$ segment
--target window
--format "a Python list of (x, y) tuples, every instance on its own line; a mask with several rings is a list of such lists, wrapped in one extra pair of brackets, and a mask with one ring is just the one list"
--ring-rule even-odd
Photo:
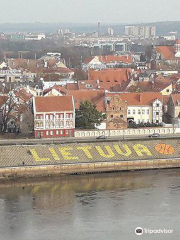
[(63, 134), (63, 130), (61, 130), (60, 132), (61, 136)]
[(50, 120), (53, 120), (53, 115), (50, 115)]
[(123, 119), (123, 115), (120, 115), (120, 118)]
[(131, 112), (132, 111), (128, 110), (128, 114), (131, 114)]
[(41, 132), (41, 136), (45, 135), (43, 134), (45, 133)]
[(50, 131), (50, 135), (52, 136), (53, 135), (53, 131)]
[(156, 112), (156, 115), (159, 115), (159, 112)]
[(111, 120), (113, 117), (113, 115), (111, 115)]
[(145, 110), (142, 110), (142, 114), (145, 114)]
[(167, 89), (166, 92), (169, 92), (171, 90)]
[(140, 119), (138, 119), (138, 123), (140, 124)]
[(47, 116), (46, 114), (46, 120), (50, 119), (49, 118), (48, 114)]
[(156, 120), (157, 125), (159, 122), (159, 120)]
[(56, 134), (57, 135), (59, 135), (59, 131), (57, 129)]
[(69, 133), (69, 130), (66, 130), (66, 135), (70, 134)]
[(141, 112), (142, 111), (138, 110), (138, 114), (141, 114)]
[(66, 121), (66, 126), (69, 127), (69, 121)]
[(147, 109), (147, 114), (149, 114), (149, 109)]
[(60, 118), (63, 118), (63, 114), (60, 114)]
[(133, 110), (133, 114), (136, 114), (136, 112), (137, 111)]
[(46, 135), (48, 136), (49, 135), (49, 131), (46, 131)]
[(156, 104), (157, 107), (159, 107), (159, 104)]

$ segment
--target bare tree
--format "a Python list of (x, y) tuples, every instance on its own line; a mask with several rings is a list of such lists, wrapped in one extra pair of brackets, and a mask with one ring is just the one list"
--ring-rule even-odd
[(21, 115), (20, 128), (22, 133), (27, 134), (28, 134), (34, 130), (34, 117), (32, 111), (29, 107), (27, 107), (25, 112), (24, 110)]
[(8, 122), (9, 122), (11, 118), (11, 114), (16, 111), (17, 104), (14, 99), (13, 95), (10, 93), (7, 99), (7, 96), (4, 96), (4, 102), (5, 102), (3, 107), (2, 110), (2, 132), (6, 132), (8, 127)]

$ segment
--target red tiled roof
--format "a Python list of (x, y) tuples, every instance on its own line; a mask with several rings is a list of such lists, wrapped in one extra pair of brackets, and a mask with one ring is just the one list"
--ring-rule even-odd
[[(98, 89), (98, 87), (99, 85), (97, 80), (87, 80), (81, 81), (83, 80), (79, 81), (78, 80), (78, 84), (79, 90), (85, 90)], [(91, 87), (87, 87), (87, 85), (91, 85)]]
[(14, 94), (15, 94), (17, 98), (19, 98), (25, 102), (27, 102), (31, 99), (33, 95), (29, 93), (26, 92), (25, 89), (20, 89), (19, 91), (15, 91)]
[(67, 93), (67, 89), (65, 87), (58, 85), (54, 85), (54, 86), (44, 90), (43, 93), (45, 94), (49, 92), (53, 89), (54, 89), (63, 94), (66, 94)]
[[(138, 105), (145, 106), (150, 105), (157, 99), (159, 99), (162, 103), (163, 101), (162, 94), (160, 93), (148, 92), (150, 93), (119, 93), (120, 97), (122, 100), (127, 102), (127, 105), (132, 106), (140, 106)], [(106, 95), (107, 97), (111, 97), (113, 93), (107, 93)]]
[(171, 96), (175, 106), (178, 106), (180, 102), (180, 94), (171, 94)]
[(72, 111), (74, 110), (73, 105), (73, 101), (72, 96), (49, 96), (47, 97), (36, 97), (35, 100), (35, 104), (36, 112), (57, 112)]
[(90, 57), (86, 58), (83, 62), (86, 64), (87, 64), (95, 57)]
[(171, 85), (171, 82), (169, 82), (169, 83), (165, 81), (164, 83), (162, 82), (158, 82), (158, 81), (153, 83), (149, 81), (147, 82), (138, 82), (133, 85), (131, 85), (128, 87), (126, 89), (127, 92), (140, 92), (138, 91), (145, 92), (160, 92), (164, 89), (170, 85)]
[(176, 39), (175, 44), (180, 44), (180, 40), (178, 39)]
[(103, 112), (105, 111), (105, 103), (104, 99), (105, 95), (105, 92), (101, 90), (90, 90), (86, 91), (84, 90), (80, 90), (78, 91), (68, 91), (68, 95), (72, 95), (74, 98), (75, 103), (75, 107), (78, 108), (81, 102), (88, 100), (89, 101), (97, 106), (97, 110)]
[(114, 62), (118, 61), (118, 62), (122, 61), (124, 63), (130, 63), (131, 65), (132, 61), (132, 56), (130, 55), (115, 56), (113, 55), (108, 55), (106, 56), (99, 56), (99, 60), (102, 62), (107, 63)]
[(8, 100), (8, 97), (6, 96), (0, 96), (0, 109), (4, 103)]
[[(132, 56), (130, 55), (121, 55), (117, 56), (113, 55), (108, 55), (104, 56), (97, 56), (100, 62), (105, 63), (109, 63), (114, 62), (112, 63), (119, 62), (127, 63), (131, 64), (132, 62)], [(89, 57), (84, 60), (84, 64), (88, 64), (90, 62), (95, 58), (93, 57)]]
[(91, 80), (99, 80), (101, 82), (108, 82), (121, 83), (123, 81), (127, 81), (129, 77), (130, 72), (131, 74), (131, 69), (123, 68), (118, 68), (116, 69), (110, 69), (98, 70), (94, 70), (90, 69), (88, 72), (88, 79)]
[(67, 90), (79, 90), (78, 83), (67, 83), (66, 86)]
[(174, 46), (156, 46), (156, 52), (157, 52), (163, 55), (164, 59), (167, 60), (173, 59), (177, 58), (175, 56), (175, 51)]

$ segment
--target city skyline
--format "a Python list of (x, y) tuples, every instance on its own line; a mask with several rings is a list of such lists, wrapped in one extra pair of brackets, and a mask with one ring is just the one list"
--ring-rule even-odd
[[(51, 23), (60, 22), (88, 23), (95, 23), (99, 21), (106, 23), (125, 23), (129, 24), (133, 23), (167, 21), (176, 21), (180, 20), (178, 10), (180, 6), (180, 2), (176, 0), (173, 0), (170, 2), (166, 0), (162, 0), (147, 2), (143, 0), (139, 0), (138, 4), (131, 0), (126, 1), (118, 0), (114, 0), (113, 3), (109, 0), (93, 0), (89, 1), (77, 0), (72, 0), (69, 2), (65, 2), (61, 0), (53, 0), (50, 2), (46, 0), (39, 0), (38, 2), (35, 0), (17, 0), (10, 3), (10, 1), (4, 2), (0, 0), (1, 4), (1, 8), (0, 23), (29, 23), (40, 22), (44, 23), (47, 22)], [(162, 8), (158, 7), (163, 5), (163, 12)], [(172, 6), (177, 6), (173, 8)]]

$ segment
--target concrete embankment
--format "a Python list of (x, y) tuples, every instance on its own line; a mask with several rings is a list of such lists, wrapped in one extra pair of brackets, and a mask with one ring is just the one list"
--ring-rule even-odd
[(180, 167), (180, 139), (163, 139), (161, 140), (153, 140), (141, 141), (135, 140), (131, 141), (88, 143), (76, 143), (44, 145), (24, 146), (0, 146), (0, 179), (13, 179), (21, 177), (35, 177), (68, 174), (76, 174), (87, 173), (136, 170), (151, 169), (176, 168)]

